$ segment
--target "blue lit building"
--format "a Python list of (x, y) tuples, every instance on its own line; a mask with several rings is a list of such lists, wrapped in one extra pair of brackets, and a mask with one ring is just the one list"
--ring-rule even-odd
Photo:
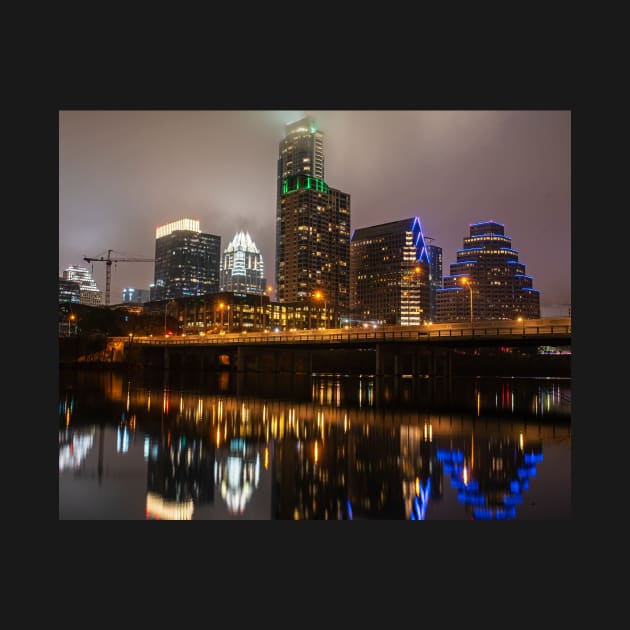
[(350, 243), (350, 300), (352, 320), (384, 324), (417, 325), (430, 321), (430, 288), (431, 264), (420, 221), (417, 216), (406, 219), (357, 229), (353, 232)]
[(443, 277), (443, 288), (437, 290), (437, 322), (447, 322), (486, 320), (510, 320), (519, 318), (536, 319), (540, 317), (540, 292), (533, 288), (533, 278), (525, 273), (525, 263), (519, 262), (519, 251), (512, 248), (511, 237), (505, 235), (503, 225), (491, 220), (470, 225), (470, 235), (463, 239), (463, 248), (457, 251), (457, 261), (450, 264), (450, 275)]

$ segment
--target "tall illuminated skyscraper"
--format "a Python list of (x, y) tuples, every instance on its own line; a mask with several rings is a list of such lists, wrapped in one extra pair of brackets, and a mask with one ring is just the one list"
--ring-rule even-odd
[(276, 297), (279, 302), (303, 302), (314, 305), (315, 296), (319, 296), (329, 314), (329, 322), (336, 327), (340, 319), (347, 315), (349, 307), (350, 195), (339, 190), (330, 188), (324, 180), (323, 132), (318, 129), (316, 121), (310, 116), (286, 126), (286, 136), (280, 143), (278, 163), (276, 235)]
[(248, 232), (239, 231), (224, 251), (221, 263), (221, 291), (248, 293), (264, 293), (266, 287), (262, 254), (250, 236)]
[(219, 290), (220, 248), (221, 237), (216, 235), (201, 233), (198, 220), (184, 218), (156, 228), (155, 269), (155, 277), (151, 296), (151, 300), (160, 300), (211, 293)]
[(285, 126), (286, 136), (280, 143), (280, 149), (278, 163), (278, 193), (280, 196), (283, 181), (292, 175), (304, 174), (323, 180), (325, 176), (324, 170), (323, 133), (318, 128), (317, 121), (311, 117), (306, 117), (298, 121)]

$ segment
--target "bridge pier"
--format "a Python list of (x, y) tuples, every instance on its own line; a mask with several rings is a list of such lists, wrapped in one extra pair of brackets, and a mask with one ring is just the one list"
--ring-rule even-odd
[(382, 376), (384, 372), (383, 359), (383, 349), (382, 344), (378, 343), (376, 344), (375, 361), (375, 373), (377, 377)]

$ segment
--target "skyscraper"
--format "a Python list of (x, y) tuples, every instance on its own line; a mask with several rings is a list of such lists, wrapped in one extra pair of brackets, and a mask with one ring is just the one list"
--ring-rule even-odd
[(419, 217), (410, 218), (355, 230), (350, 242), (351, 298), (352, 319), (389, 324), (418, 325), (430, 320), (430, 260)]
[(63, 280), (78, 282), (80, 289), (80, 303), (85, 305), (96, 306), (102, 304), (102, 293), (98, 288), (90, 270), (84, 267), (75, 265), (70, 265), (63, 273)]
[(324, 179), (323, 134), (312, 117), (306, 118), (286, 126), (286, 136), (280, 143), (278, 166), (278, 187), (276, 229), (276, 288), (278, 302), (305, 302), (315, 307), (316, 296), (323, 300), (333, 326), (337, 326), (340, 318), (347, 315), (349, 307), (349, 251), (350, 229), (350, 195), (328, 186)]
[(429, 259), (429, 267), (430, 271), (429, 280), (429, 288), (430, 292), (429, 303), (429, 320), (433, 322), (437, 320), (437, 289), (442, 288), (443, 282), (442, 259), (442, 248), (432, 244), (433, 239), (425, 236), (426, 245)]
[(255, 243), (251, 238), (248, 232), (239, 231), (224, 251), (221, 263), (221, 291), (248, 293), (264, 293), (266, 286), (264, 274), (264, 265), (262, 255)]
[(463, 249), (457, 250), (457, 261), (450, 264), (450, 275), (444, 277), (443, 288), (437, 290), (437, 320), (441, 322), (512, 319), (519, 317), (527, 319), (540, 317), (540, 298), (538, 290), (532, 288), (533, 278), (525, 274), (525, 264), (518, 261), (518, 250), (511, 248), (511, 238), (505, 235), (504, 226), (493, 220), (471, 224), (469, 236), (463, 239)]
[(280, 149), (278, 163), (278, 196), (280, 196), (281, 187), (284, 180), (292, 175), (305, 174), (323, 180), (325, 176), (324, 169), (323, 132), (319, 131), (316, 120), (311, 117), (306, 117), (298, 121), (285, 126), (286, 136), (280, 143)]
[(155, 277), (152, 289), (151, 300), (162, 300), (180, 297), (200, 295), (219, 291), (220, 249), (221, 236), (200, 232), (199, 220), (184, 218), (156, 228), (155, 269)]

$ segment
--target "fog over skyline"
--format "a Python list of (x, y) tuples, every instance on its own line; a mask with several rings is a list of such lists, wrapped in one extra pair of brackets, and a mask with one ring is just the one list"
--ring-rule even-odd
[[(155, 227), (183, 218), (199, 219), (201, 231), (221, 236), (222, 253), (238, 231), (246, 230), (263, 254), (267, 283), (275, 286), (275, 233), (278, 144), (284, 136), (284, 125), (307, 115), (315, 117), (324, 136), (325, 183), (351, 195), (351, 230), (418, 215), (426, 236), (443, 249), (443, 274), (447, 276), (471, 224), (491, 219), (501, 222), (540, 294), (541, 314), (564, 314), (571, 301), (571, 113), (567, 111), (399, 111), (395, 110), (211, 111), (61, 111), (59, 115), (59, 276), (70, 264), (92, 268), (82, 257), (106, 257), (109, 249), (115, 250), (111, 257), (155, 257)], [(122, 262), (112, 266), (111, 304), (121, 303), (123, 287), (147, 289), (154, 279), (154, 263)], [(105, 291), (105, 262), (93, 262), (93, 274), (100, 290)]]

